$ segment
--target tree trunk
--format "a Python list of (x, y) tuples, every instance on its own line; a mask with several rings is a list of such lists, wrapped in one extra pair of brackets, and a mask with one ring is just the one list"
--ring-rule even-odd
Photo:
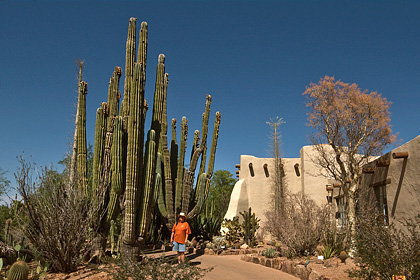
[(352, 186), (349, 191), (349, 195), (347, 197), (347, 215), (348, 219), (349, 238), (350, 252), (350, 256), (353, 256), (356, 249), (356, 206), (355, 191), (353, 190), (357, 186)]

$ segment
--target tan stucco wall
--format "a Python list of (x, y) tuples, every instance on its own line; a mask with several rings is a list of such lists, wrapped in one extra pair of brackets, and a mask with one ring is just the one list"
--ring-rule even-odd
[[(274, 158), (259, 158), (248, 155), (242, 155), (240, 161), (239, 180), (235, 185), (232, 193), (230, 203), (225, 218), (231, 219), (235, 216), (241, 216), (239, 214), (250, 207), (263, 224), (265, 220), (265, 212), (272, 209), (274, 204), (273, 201), (272, 181), (274, 176)], [(310, 158), (314, 151), (310, 146), (304, 146), (301, 151), (302, 158), (282, 158), (281, 161), (284, 171), (284, 175), (283, 180), (286, 190), (291, 193), (304, 192), (314, 198), (319, 205), (326, 204), (326, 192), (325, 187), (328, 181), (327, 178), (319, 176), (319, 170), (312, 162)], [(251, 175), (249, 164), (252, 163), (254, 176)], [(264, 164), (267, 164), (268, 174), (268, 178), (264, 170)]]
[[(373, 188), (381, 182), (386, 182), (386, 193), (387, 197), (388, 213), (390, 221), (401, 221), (412, 218), (420, 214), (420, 136), (417, 137), (375, 160), (366, 166), (372, 168), (373, 173), (363, 173), (360, 187), (363, 190), (368, 190)], [(408, 156), (406, 159), (402, 158), (393, 158), (392, 154), (398, 152), (408, 152)], [(379, 166), (375, 163), (379, 161), (385, 161), (389, 159), (389, 166)], [(398, 189), (399, 193), (397, 198)]]

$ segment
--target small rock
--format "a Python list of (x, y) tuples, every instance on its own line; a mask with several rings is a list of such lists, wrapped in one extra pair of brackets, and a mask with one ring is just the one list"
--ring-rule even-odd
[(321, 275), (317, 272), (316, 271), (312, 271), (309, 276), (308, 280), (319, 280), (321, 279)]
[(247, 249), (250, 247), (246, 244), (244, 244), (239, 247), (242, 249)]
[(337, 259), (333, 258), (325, 260), (324, 265), (326, 267), (338, 267), (339, 263), (339, 261)]
[(354, 259), (349, 257), (349, 259), (348, 257), (345, 261), (345, 264), (348, 265), (354, 266), (355, 264)]
[(252, 257), (249, 255), (244, 255), (244, 261), (249, 262), (253, 261), (252, 260)]

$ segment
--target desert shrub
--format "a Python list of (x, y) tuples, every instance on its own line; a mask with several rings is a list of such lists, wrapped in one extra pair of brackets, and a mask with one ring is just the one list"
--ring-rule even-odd
[(68, 272), (75, 270), (81, 259), (82, 254), (88, 245), (89, 233), (92, 229), (96, 218), (98, 217), (94, 207), (87, 196), (75, 186), (63, 180), (48, 175), (49, 171), (47, 168), (43, 169), (35, 181), (32, 181), (32, 169), (30, 164), (21, 159), (21, 166), (15, 176), (18, 184), (18, 191), (23, 199), (23, 216), (20, 221), (24, 234), (36, 249), (42, 252), (42, 256), (51, 264), (51, 269), (55, 271)]
[(109, 272), (114, 280), (124, 280), (128, 279), (135, 280), (142, 280), (146, 279), (155, 280), (188, 280), (203, 279), (205, 274), (214, 268), (208, 268), (204, 269), (186, 264), (175, 264), (168, 262), (164, 256), (160, 258), (150, 258), (144, 257), (140, 263), (128, 258), (120, 261), (116, 267), (112, 267)]
[(263, 228), (268, 231), (273, 237), (288, 247), (286, 254), (289, 257), (303, 256), (313, 254), (318, 244), (320, 244), (325, 231), (329, 230), (329, 222), (330, 217), (327, 210), (319, 207), (314, 201), (301, 193), (288, 195), (284, 207), (284, 213), (277, 214), (273, 211), (266, 212), (266, 222)]
[(399, 228), (394, 222), (388, 226), (383, 226), (383, 219), (378, 219), (378, 215), (365, 215), (358, 219), (358, 228), (356, 238), (356, 247), (355, 260), (359, 267), (359, 270), (352, 270), (350, 274), (351, 277), (367, 279), (391, 279), (392, 275), (404, 275), (408, 279), (420, 279), (420, 216), (410, 220), (402, 222)]

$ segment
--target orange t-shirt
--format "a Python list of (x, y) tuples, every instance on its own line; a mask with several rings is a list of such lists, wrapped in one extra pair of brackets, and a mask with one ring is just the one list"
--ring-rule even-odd
[(179, 222), (173, 226), (172, 231), (173, 233), (174, 231), (174, 241), (181, 244), (185, 244), (186, 235), (191, 233), (190, 227), (188, 223), (186, 222)]

